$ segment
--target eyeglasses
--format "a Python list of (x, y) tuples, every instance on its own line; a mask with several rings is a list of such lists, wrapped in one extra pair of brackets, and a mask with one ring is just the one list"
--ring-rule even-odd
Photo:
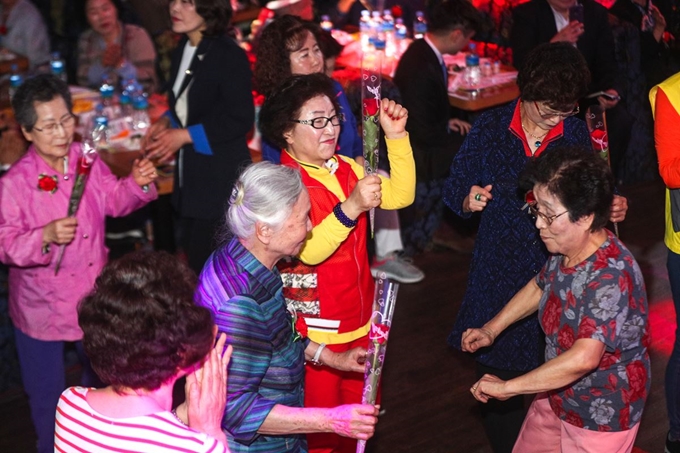
[(535, 218), (540, 217), (549, 227), (554, 221), (554, 220), (568, 212), (568, 210), (556, 215), (549, 216), (539, 211), (533, 192), (534, 191), (528, 191), (525, 196), (525, 207), (528, 207), (529, 213)]
[(59, 122), (50, 123), (46, 125), (41, 128), (33, 127), (33, 129), (43, 133), (49, 136), (56, 134), (59, 126), (61, 126), (65, 130), (68, 128), (73, 127), (75, 123), (75, 116), (71, 115), (67, 116)]
[(542, 112), (537, 102), (538, 101), (533, 101), (535, 107), (539, 115), (543, 119), (550, 119), (555, 117), (559, 117), (563, 119), (573, 116), (579, 113), (580, 109), (578, 104), (574, 107), (573, 111), (568, 113), (558, 112), (552, 112), (546, 113)]
[(316, 129), (324, 129), (330, 121), (332, 126), (340, 126), (342, 122), (344, 122), (345, 118), (344, 114), (337, 114), (331, 117), (319, 117), (308, 120), (297, 120), (293, 119), (289, 120), (289, 121), (305, 125), (309, 125)]

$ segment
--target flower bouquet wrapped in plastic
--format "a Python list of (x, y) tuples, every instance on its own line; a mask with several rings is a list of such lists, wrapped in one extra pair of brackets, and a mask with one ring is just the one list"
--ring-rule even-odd
[[(386, 352), (388, 338), (391, 327), (399, 284), (388, 280), (385, 273), (380, 273), (376, 279), (374, 295), (373, 309), (369, 334), (369, 342), (367, 350), (366, 363), (362, 400), (362, 404), (375, 404), (376, 400)], [(361, 439), (357, 444), (357, 453), (364, 453), (367, 442)]]
[[(611, 166), (609, 144), (606, 119), (606, 111), (599, 105), (594, 105), (589, 107), (586, 113), (586, 122), (590, 135), (592, 148), (596, 154), (605, 160), (609, 166)], [(614, 228), (616, 236), (619, 237), (618, 223), (614, 222)]]
[[(362, 136), (365, 175), (377, 174), (378, 168), (378, 163), (380, 128), (379, 118), (380, 114), (382, 72), (382, 63), (385, 44), (383, 40), (382, 42), (375, 42), (373, 46), (363, 52), (362, 56), (361, 77), (362, 87), (361, 91), (362, 99)], [(375, 210), (371, 209), (369, 213), (372, 237), (374, 232)]]
[[(85, 189), (87, 180), (90, 173), (91, 167), (97, 155), (96, 149), (91, 140), (84, 140), (82, 144), (82, 153), (78, 158), (78, 162), (76, 170), (76, 177), (71, 195), (69, 199), (67, 213), (67, 217), (74, 217), (77, 211)], [(65, 250), (66, 244), (60, 246), (55, 269), (55, 275), (58, 274)]]

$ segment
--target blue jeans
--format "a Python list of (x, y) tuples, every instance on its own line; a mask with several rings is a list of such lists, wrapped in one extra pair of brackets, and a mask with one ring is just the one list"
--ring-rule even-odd
[(665, 387), (668, 415), (670, 427), (670, 437), (675, 440), (680, 440), (680, 335), (678, 335), (678, 326), (680, 326), (680, 255), (668, 250), (667, 267), (676, 315), (676, 335), (672, 353), (667, 366), (665, 377)]
[[(54, 432), (56, 407), (60, 396), (65, 388), (64, 341), (44, 341), (35, 339), (14, 328), (16, 345), (21, 371), (24, 390), (28, 396), (32, 420), (38, 439), (38, 453), (54, 453)], [(82, 384), (86, 386), (101, 386), (100, 382), (89, 366), (89, 362), (82, 348), (82, 344), (79, 340), (75, 345), (79, 360), (83, 366)]]

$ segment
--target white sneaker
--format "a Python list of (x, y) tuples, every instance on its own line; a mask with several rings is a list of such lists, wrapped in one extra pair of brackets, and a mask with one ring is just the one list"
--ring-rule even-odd
[(375, 257), (371, 269), (371, 274), (375, 279), (381, 272), (386, 274), (388, 278), (405, 284), (421, 282), (426, 276), (419, 268), (412, 264), (412, 260), (406, 257), (402, 257), (398, 252), (393, 252), (383, 258)]

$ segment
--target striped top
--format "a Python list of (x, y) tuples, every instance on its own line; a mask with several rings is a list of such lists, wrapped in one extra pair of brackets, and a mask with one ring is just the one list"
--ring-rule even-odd
[(56, 410), (55, 453), (147, 453), (152, 451), (156, 453), (227, 453), (226, 447), (215, 439), (185, 426), (169, 411), (140, 416), (123, 418), (111, 418), (98, 413), (90, 406), (86, 399), (89, 388), (79, 387), (70, 387), (62, 393)]
[(243, 452), (307, 452), (305, 435), (272, 436), (261, 435), (257, 432), (271, 410), (277, 404), (294, 407), (303, 407), (304, 355), (304, 341), (293, 342), (292, 319), (285, 306), (280, 275), (276, 269), (270, 270), (261, 264), (237, 239), (232, 239), (229, 243), (214, 252), (208, 260), (200, 276), (196, 297), (197, 303), (210, 309), (220, 331), (226, 333), (228, 342), (233, 348), (229, 369), (227, 404), (223, 424), (232, 453)]

